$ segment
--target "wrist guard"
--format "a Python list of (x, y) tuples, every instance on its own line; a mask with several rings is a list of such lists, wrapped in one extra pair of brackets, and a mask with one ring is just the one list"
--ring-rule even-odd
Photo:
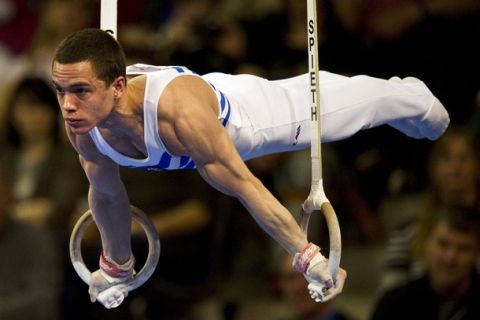
[(130, 278), (134, 273), (135, 258), (132, 255), (129, 260), (123, 264), (119, 264), (105, 256), (103, 250), (100, 255), (99, 267), (103, 275), (111, 282), (116, 282), (111, 280), (119, 279), (118, 280)]
[(306, 247), (300, 252), (295, 254), (293, 261), (292, 266), (295, 270), (301, 273), (305, 273), (307, 270), (313, 258), (320, 252), (320, 248), (314, 244), (312, 243), (308, 243)]

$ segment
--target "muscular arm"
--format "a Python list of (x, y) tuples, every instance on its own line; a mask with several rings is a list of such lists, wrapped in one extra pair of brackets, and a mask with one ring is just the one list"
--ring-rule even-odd
[[(294, 218), (286, 208), (282, 206), (278, 200), (267, 190), (260, 180), (251, 173), (235, 151), (230, 151), (228, 155), (210, 159), (200, 164), (197, 162), (199, 172), (206, 181), (219, 190), (235, 197), (241, 202), (260, 226), (265, 231), (289, 252), (290, 256), (300, 251), (306, 246), (307, 241)], [(228, 152), (228, 149), (234, 148), (230, 143), (225, 142), (224, 147), (216, 149), (216, 152)], [(229, 139), (218, 137), (217, 143), (222, 139)]]
[[(241, 158), (226, 131), (222, 126), (217, 118), (217, 111), (214, 98), (210, 100), (211, 90), (203, 80), (192, 77), (181, 77), (176, 79), (174, 85), (167, 88), (162, 102), (166, 104), (166, 109), (170, 116), (166, 117), (164, 122), (160, 117), (160, 125), (161, 135), (171, 142), (167, 144), (170, 149), (182, 154), (187, 154), (193, 158), (202, 177), (216, 189), (226, 194), (236, 197), (245, 207), (260, 226), (292, 255), (302, 250), (308, 242), (294, 218), (250, 171)], [(169, 104), (176, 106), (170, 108)]]
[(88, 197), (89, 206), (101, 236), (103, 250), (108, 257), (119, 263), (127, 261), (131, 255), (131, 239), (130, 235), (131, 225), (131, 218), (128, 197), (124, 186), (120, 179), (118, 166), (111, 160), (107, 157), (99, 153), (88, 135), (76, 136), (68, 132), (68, 127), (67, 132), (72, 143), (79, 153), (80, 161), (90, 184), (89, 188)]

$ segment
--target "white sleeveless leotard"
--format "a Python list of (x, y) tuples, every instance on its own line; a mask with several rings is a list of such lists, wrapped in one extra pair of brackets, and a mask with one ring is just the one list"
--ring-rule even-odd
[[(246, 160), (267, 154), (304, 149), (310, 146), (310, 117), (311, 97), (309, 79), (307, 74), (283, 80), (271, 81), (254, 75), (232, 75), (220, 73), (211, 73), (200, 76), (185, 68), (176, 66), (160, 67), (138, 64), (127, 67), (127, 74), (145, 74), (147, 78), (144, 103), (144, 135), (148, 156), (144, 159), (136, 159), (127, 157), (114, 150), (103, 138), (97, 128), (91, 130), (90, 135), (101, 153), (105, 154), (120, 165), (137, 168), (169, 170), (195, 168), (192, 158), (185, 156), (175, 156), (169, 153), (158, 134), (157, 113), (158, 100), (167, 84), (178, 76), (193, 75), (200, 77), (210, 84), (218, 99), (220, 113), (218, 117), (234, 143), (242, 159)], [(449, 123), (448, 113), (428, 89), (422, 81), (391, 81), (364, 76), (348, 77), (320, 70), (321, 93), (320, 91), (322, 142), (326, 142), (344, 139), (363, 129), (388, 124), (410, 136), (418, 138), (438, 136), (445, 130)], [(421, 135), (417, 132), (420, 125), (422, 131)]]

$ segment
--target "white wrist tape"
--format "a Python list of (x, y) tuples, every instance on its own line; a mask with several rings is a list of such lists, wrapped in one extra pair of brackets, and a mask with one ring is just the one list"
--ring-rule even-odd
[[(307, 270), (313, 258), (320, 252), (320, 248), (314, 244), (312, 243), (308, 243), (306, 247), (300, 252), (295, 254), (293, 261), (292, 266), (295, 270), (301, 273), (305, 273)], [(317, 256), (325, 258), (321, 254)], [(317, 260), (315, 264), (318, 263)]]

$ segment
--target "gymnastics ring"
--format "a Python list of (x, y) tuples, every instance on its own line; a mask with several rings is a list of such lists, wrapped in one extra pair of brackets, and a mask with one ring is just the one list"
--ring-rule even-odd
[[(336, 275), (340, 265), (341, 255), (341, 234), (339, 225), (337, 217), (333, 208), (330, 202), (324, 202), (321, 206), (320, 210), (323, 214), (325, 218), (329, 232), (329, 236), (330, 248), (328, 260), (328, 270), (336, 282)], [(305, 236), (307, 236), (310, 217), (312, 212), (307, 212), (302, 209), (300, 216), (300, 226)]]
[[(139, 287), (147, 281), (154, 272), (158, 262), (160, 254), (160, 240), (159, 235), (154, 225), (145, 213), (139, 209), (131, 205), (131, 211), (134, 219), (144, 230), (148, 240), (149, 252), (144, 267), (131, 279), (121, 285), (123, 290), (131, 291)], [(91, 273), (84, 263), (81, 252), (81, 242), (85, 231), (93, 220), (92, 211), (88, 210), (80, 217), (73, 229), (70, 239), (69, 248), (71, 261), (75, 270), (82, 280), (88, 285), (90, 281)], [(110, 307), (117, 307), (123, 300), (123, 296), (117, 305), (110, 305)]]

